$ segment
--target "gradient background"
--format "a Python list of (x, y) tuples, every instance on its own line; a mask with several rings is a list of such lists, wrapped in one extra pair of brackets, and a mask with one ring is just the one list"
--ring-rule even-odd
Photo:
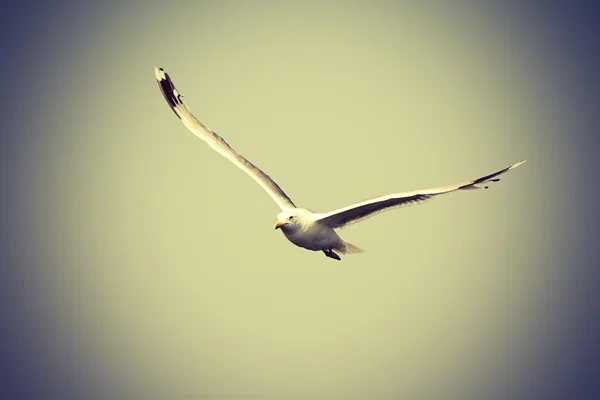
[[(591, 10), (548, 6), (544, 9), (462, 2), (422, 5), (391, 2), (299, 2), (106, 3), (95, 5), (41, 2), (2, 7), (1, 201), (2, 247), (0, 336), (1, 398), (299, 398), (522, 399), (597, 398), (599, 394), (598, 175), (598, 22)], [(154, 81), (153, 67), (164, 66), (197, 115), (239, 151), (271, 175), (298, 205), (322, 212), (381, 194), (459, 182), (486, 174), (524, 158), (529, 161), (490, 190), (458, 194), (380, 216), (342, 231), (343, 237), (368, 251), (337, 262), (293, 246), (272, 228), (278, 208), (256, 184), (187, 131), (167, 107)]]

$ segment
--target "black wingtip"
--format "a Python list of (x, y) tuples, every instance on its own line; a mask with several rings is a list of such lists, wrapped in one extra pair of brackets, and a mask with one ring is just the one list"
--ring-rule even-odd
[(163, 68), (155, 68), (155, 76), (159, 87), (165, 99), (171, 108), (174, 113), (181, 119), (180, 115), (175, 111), (175, 107), (180, 104), (182, 104), (181, 96), (175, 87), (169, 75), (165, 72)]

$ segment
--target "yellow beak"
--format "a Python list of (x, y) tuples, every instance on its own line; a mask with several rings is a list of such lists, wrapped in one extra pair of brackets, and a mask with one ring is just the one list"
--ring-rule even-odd
[(274, 228), (275, 230), (281, 228), (284, 224), (285, 226), (285, 223), (280, 221), (278, 221), (274, 226)]

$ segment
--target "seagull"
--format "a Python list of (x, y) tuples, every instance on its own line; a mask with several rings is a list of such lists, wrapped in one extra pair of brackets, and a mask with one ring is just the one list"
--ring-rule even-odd
[(496, 172), (468, 182), (403, 193), (395, 193), (373, 198), (325, 213), (319, 213), (297, 207), (276, 182), (255, 165), (234, 150), (227, 142), (194, 116), (189, 107), (184, 103), (182, 95), (175, 87), (169, 75), (161, 68), (155, 68), (155, 75), (160, 89), (168, 105), (187, 128), (216, 151), (245, 172), (264, 189), (281, 209), (274, 227), (281, 230), (289, 241), (299, 247), (313, 251), (322, 251), (327, 257), (340, 261), (341, 255), (364, 252), (361, 248), (344, 240), (337, 234), (336, 229), (363, 220), (381, 212), (416, 204), (420, 204), (437, 196), (457, 191), (487, 188), (489, 183), (500, 181), (497, 177), (523, 164), (523, 160)]

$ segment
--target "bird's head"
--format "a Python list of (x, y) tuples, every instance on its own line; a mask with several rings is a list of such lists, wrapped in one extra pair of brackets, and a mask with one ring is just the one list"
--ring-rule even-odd
[(300, 209), (292, 209), (283, 211), (277, 215), (277, 221), (273, 229), (281, 229), (285, 231), (292, 231), (296, 230), (305, 224), (306, 216), (304, 210)]

